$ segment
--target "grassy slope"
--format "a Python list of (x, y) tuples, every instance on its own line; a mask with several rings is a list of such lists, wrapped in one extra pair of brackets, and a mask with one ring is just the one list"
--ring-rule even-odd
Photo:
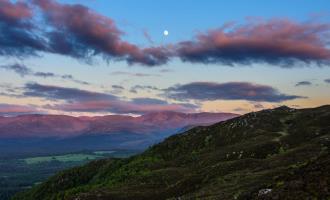
[[(101, 199), (175, 199), (179, 197), (185, 199), (329, 199), (329, 173), (330, 159), (329, 155), (330, 137), (330, 105), (314, 109), (294, 110), (284, 107), (252, 113), (207, 127), (198, 127), (181, 134), (173, 136), (161, 143), (152, 147), (140, 155), (125, 159), (116, 159), (96, 161), (85, 166), (61, 172), (44, 183), (24, 193), (20, 194), (13, 199), (26, 200), (44, 200), (67, 199), (88, 200)], [(273, 189), (269, 193), (261, 194), (262, 189)]]

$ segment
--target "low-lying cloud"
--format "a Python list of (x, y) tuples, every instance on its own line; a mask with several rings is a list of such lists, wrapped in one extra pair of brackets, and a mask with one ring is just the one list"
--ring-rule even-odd
[[(0, 66), (1, 69), (4, 69), (8, 71), (12, 71), (16, 73), (22, 77), (29, 75), (30, 75), (34, 74), (32, 70), (24, 65), (17, 64), (13, 64), (11, 65), (4, 65)], [(39, 75), (39, 72), (38, 73)]]
[(135, 73), (133, 72), (119, 71), (115, 71), (111, 73), (110, 74), (110, 75), (119, 76), (123, 75), (124, 76), (142, 77), (146, 77), (161, 76), (157, 74), (143, 73), (135, 72)]
[(26, 114), (39, 113), (39, 112), (35, 107), (31, 106), (16, 105), (12, 104), (0, 104), (0, 116), (13, 116)]
[(12, 71), (16, 73), (22, 77), (29, 76), (33, 76), (43, 78), (60, 78), (66, 80), (67, 80), (80, 84), (84, 85), (88, 85), (91, 83), (88, 83), (88, 82), (75, 79), (72, 75), (60, 75), (50, 72), (36, 72), (26, 66), (22, 64), (14, 63), (16, 64), (4, 65), (0, 66), (0, 69), (3, 69), (8, 71)]
[(109, 112), (119, 114), (142, 114), (156, 112), (171, 111), (182, 112), (186, 112), (188, 113), (196, 111), (196, 106), (187, 104), (154, 103), (148, 104), (144, 104), (138, 103), (131, 101), (126, 101), (117, 100), (113, 101), (92, 101), (76, 102), (64, 104), (57, 104), (50, 106), (44, 108), (59, 110), (69, 112), (98, 112), (105, 113)]
[(112, 100), (117, 98), (113, 95), (104, 93), (95, 92), (84, 90), (73, 88), (62, 87), (49, 85), (43, 85), (36, 83), (29, 83), (25, 85), (23, 94), (26, 96), (35, 97), (39, 97), (44, 98), (50, 100), (55, 100), (76, 101), (101, 100)]
[(24, 96), (37, 97), (54, 101), (65, 101), (60, 103), (44, 106), (45, 109), (49, 109), (70, 112), (95, 112), (108, 113), (108, 112), (120, 114), (142, 114), (151, 112), (168, 111), (189, 112), (193, 112), (196, 110), (197, 106), (191, 104), (169, 103), (163, 100), (150, 98), (135, 98), (131, 100), (124, 100), (112, 94), (99, 92), (95, 92), (73, 88), (46, 85), (42, 85), (37, 83), (29, 83), (23, 88), (24, 92)]
[(245, 82), (229, 82), (225, 83), (207, 82), (193, 82), (188, 84), (178, 85), (166, 89), (164, 95), (169, 98), (182, 101), (191, 100), (207, 101), (224, 100), (243, 100), (261, 102), (279, 102), (301, 98), (306, 98), (301, 96), (284, 94), (280, 92), (276, 89), (270, 86)]
[(303, 86), (310, 86), (313, 84), (309, 81), (301, 81), (295, 84), (296, 87)]

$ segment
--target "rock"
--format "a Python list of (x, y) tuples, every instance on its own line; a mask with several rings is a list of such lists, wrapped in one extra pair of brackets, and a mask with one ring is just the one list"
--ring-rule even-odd
[(263, 189), (259, 190), (258, 195), (259, 197), (262, 196), (269, 194), (271, 191), (272, 193), (272, 189), (266, 188), (268, 189)]

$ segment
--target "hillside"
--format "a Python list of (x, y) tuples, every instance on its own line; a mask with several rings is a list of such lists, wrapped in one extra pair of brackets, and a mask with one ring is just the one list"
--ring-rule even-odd
[(161, 143), (150, 148), (142, 154), (126, 159), (113, 159), (96, 161), (84, 166), (64, 171), (54, 176), (44, 183), (16, 196), (13, 200), (48, 200), (52, 199), (83, 200), (140, 199), (279, 199), (330, 199), (329, 183), (330, 171), (330, 158), (329, 154), (330, 138), (330, 105), (317, 108), (297, 110), (285, 107), (251, 113), (206, 127), (198, 127), (191, 129), (184, 133), (172, 136)]

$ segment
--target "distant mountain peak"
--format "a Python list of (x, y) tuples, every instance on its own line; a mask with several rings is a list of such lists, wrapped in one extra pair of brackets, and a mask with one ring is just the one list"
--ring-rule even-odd
[(159, 112), (149, 113), (138, 117), (134, 117), (126, 115), (111, 115), (92, 117), (75, 117), (63, 115), (42, 115), (40, 114), (24, 115), (13, 117), (6, 117), (0, 118), (0, 138), (17, 137), (72, 137), (87, 134), (108, 134), (126, 132), (143, 134), (161, 132), (173, 132), (187, 126), (192, 126), (201, 124), (210, 124), (229, 119), (237, 116), (236, 114), (226, 113), (211, 114), (209, 113), (192, 113), (188, 114), (184, 113), (167, 111), (163, 112)]
[(288, 111), (292, 111), (296, 109), (292, 108), (291, 108), (287, 106), (283, 105), (281, 106), (280, 106), (274, 109), (275, 110), (279, 110)]

